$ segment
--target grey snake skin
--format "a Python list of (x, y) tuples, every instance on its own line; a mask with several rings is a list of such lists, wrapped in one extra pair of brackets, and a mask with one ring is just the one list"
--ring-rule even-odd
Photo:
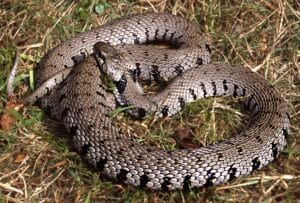
[[(92, 166), (106, 176), (131, 185), (157, 190), (161, 189), (166, 190), (186, 189), (196, 187), (216, 185), (250, 173), (261, 168), (276, 158), (286, 145), (290, 122), (287, 104), (277, 91), (261, 76), (243, 67), (238, 68), (218, 63), (210, 63), (210, 44), (208, 38), (200, 31), (198, 26), (180, 17), (169, 14), (150, 14), (135, 15), (118, 19), (92, 30), (78, 35), (64, 42), (53, 49), (43, 58), (37, 70), (37, 86), (41, 86), (40, 93), (34, 94), (32, 101), (39, 98), (39, 105), (50, 113), (51, 117), (61, 122), (66, 128), (74, 145), (83, 158)], [(201, 98), (213, 96), (224, 96), (243, 97), (243, 103), (252, 115), (249, 125), (238, 134), (233, 135), (228, 139), (213, 145), (194, 149), (182, 149), (167, 151), (151, 146), (144, 146), (135, 142), (120, 130), (118, 123), (114, 122), (109, 114), (115, 106), (112, 93), (108, 92), (101, 79), (103, 71), (110, 75), (116, 86), (115, 95), (120, 104), (133, 104), (145, 114), (154, 109), (158, 118), (173, 115), (184, 107), (188, 103)], [(144, 96), (137, 83), (137, 79), (161, 82), (172, 80), (163, 91), (150, 98)], [(152, 45), (144, 46), (153, 42), (166, 42), (175, 48), (165, 49)], [(51, 87), (44, 84), (47, 80), (51, 83)]]

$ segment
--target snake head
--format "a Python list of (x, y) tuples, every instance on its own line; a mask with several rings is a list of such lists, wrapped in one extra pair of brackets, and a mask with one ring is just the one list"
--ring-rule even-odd
[(103, 71), (107, 74), (115, 81), (119, 81), (124, 74), (128, 74), (131, 69), (133, 69), (134, 65), (126, 54), (119, 50), (118, 50), (113, 46), (103, 42), (97, 42), (94, 46), (94, 50), (97, 58), (98, 56), (104, 62), (103, 65)]

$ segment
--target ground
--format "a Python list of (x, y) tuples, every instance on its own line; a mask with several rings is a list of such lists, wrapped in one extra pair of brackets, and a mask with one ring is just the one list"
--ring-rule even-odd
[[(1, 117), (0, 136), (0, 202), (164, 202), (296, 202), (300, 201), (300, 67), (300, 27), (300, 4), (298, 0), (292, 1), (283, 0), (261, 1), (235, 0), (231, 1), (211, 0), (187, 0), (183, 1), (149, 0), (132, 1), (128, 0), (108, 1), (92, 0), (76, 1), (2, 0), (0, 4), (0, 113)], [(190, 191), (160, 192), (152, 192), (113, 182), (104, 178), (88, 167), (76, 153), (71, 150), (59, 125), (51, 120), (36, 106), (22, 106), (15, 101), (34, 90), (34, 69), (37, 63), (46, 52), (67, 38), (103, 24), (113, 19), (133, 13), (144, 13), (146, 12), (171, 12), (199, 24), (210, 37), (213, 45), (213, 60), (249, 68), (264, 76), (282, 95), (289, 104), (292, 123), (288, 146), (276, 161), (247, 177), (240, 178), (224, 185), (207, 188), (194, 189)], [(151, 126), (149, 121), (139, 122), (129, 120), (120, 113), (117, 117), (124, 122), (124, 128), (135, 132), (137, 140), (165, 148), (173, 148), (177, 145), (187, 148), (214, 142), (233, 129), (242, 118), (239, 108), (230, 107), (231, 102), (223, 99), (207, 99), (190, 106), (172, 120), (163, 121)], [(15, 82), (16, 98), (8, 98), (6, 91), (7, 76), (11, 68), (16, 50), (18, 50), (20, 55), (19, 68)], [(187, 134), (192, 134), (194, 138), (185, 139)]]

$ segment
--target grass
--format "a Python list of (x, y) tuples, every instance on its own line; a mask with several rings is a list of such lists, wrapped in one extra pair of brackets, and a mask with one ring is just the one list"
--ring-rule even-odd
[[(297, 202), (300, 198), (300, 79), (300, 25), (300, 13), (295, 1), (280, 0), (264, 1), (248, 1), (244, 0), (222, 1), (213, 0), (183, 1), (175, 0), (171, 1), (145, 0), (133, 1), (129, 0), (107, 1), (92, 0), (74, 1), (3, 0), (0, 4), (0, 112), (2, 116), (8, 113), (17, 120), (10, 125), (8, 130), (0, 129), (0, 202), (197, 202)], [(213, 46), (213, 61), (229, 62), (234, 65), (248, 67), (262, 75), (279, 90), (289, 103), (292, 121), (288, 147), (276, 161), (251, 175), (217, 187), (195, 189), (188, 192), (151, 192), (112, 182), (107, 180), (88, 168), (78, 155), (69, 149), (67, 142), (57, 124), (48, 120), (41, 110), (33, 106), (27, 106), (17, 110), (8, 110), (5, 105), (13, 99), (7, 97), (5, 89), (7, 76), (12, 65), (15, 52), (18, 48), (21, 55), (19, 70), (15, 84), (16, 97), (20, 98), (33, 89), (30, 76), (40, 58), (51, 48), (68, 37), (100, 25), (115, 18), (133, 13), (152, 12), (171, 12), (198, 23), (210, 35)], [(187, 142), (188, 146), (203, 145), (221, 139), (239, 123), (241, 115), (238, 109), (230, 107), (231, 101), (219, 99), (201, 100), (190, 106), (171, 120), (164, 121), (149, 125), (150, 121), (137, 122), (118, 116), (124, 123), (124, 128), (134, 133), (137, 141), (166, 148), (175, 148), (180, 142), (176, 137), (178, 130), (187, 129), (193, 135), (193, 139)]]

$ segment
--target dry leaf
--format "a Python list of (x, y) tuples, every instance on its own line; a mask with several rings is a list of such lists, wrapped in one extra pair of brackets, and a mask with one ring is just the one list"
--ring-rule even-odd
[(259, 43), (260, 50), (263, 52), (266, 52), (268, 49), (268, 45), (265, 43)]
[(68, 163), (67, 162), (66, 160), (63, 160), (50, 167), (49, 168), (49, 169), (60, 168)]
[(198, 145), (194, 143), (193, 144), (192, 138), (192, 129), (189, 127), (185, 127), (183, 128), (177, 129), (175, 133), (177, 140), (179, 140), (178, 145), (186, 149), (193, 149), (198, 147)]
[(24, 105), (12, 102), (8, 102), (5, 107), (6, 111), (1, 115), (0, 122), (0, 126), (4, 131), (8, 131), (14, 123), (15, 121), (14, 117), (8, 112), (8, 111), (13, 109), (17, 111), (19, 111), (23, 106)]
[(177, 138), (179, 138), (180, 141), (184, 140), (184, 139), (189, 137), (191, 134), (191, 128), (189, 127), (185, 127), (177, 129), (175, 133)]
[(192, 140), (186, 139), (179, 144), (185, 149), (194, 149), (200, 147), (198, 145), (192, 142)]
[(266, 35), (264, 34), (263, 34), (260, 40), (259, 45), (260, 51), (265, 52), (268, 50), (268, 45), (267, 42), (268, 44), (268, 39)]
[(20, 163), (24, 161), (24, 160), (28, 158), (27, 154), (23, 153), (18, 153), (16, 156), (15, 160), (13, 161), (16, 163)]

